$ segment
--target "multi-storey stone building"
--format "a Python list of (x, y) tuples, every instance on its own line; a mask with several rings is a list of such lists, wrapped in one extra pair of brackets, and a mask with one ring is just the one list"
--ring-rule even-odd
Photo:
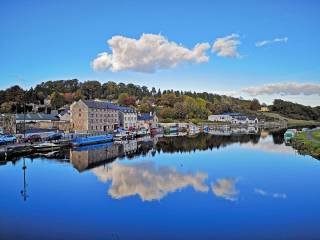
[(14, 114), (0, 114), (0, 133), (3, 134), (15, 134), (16, 132), (16, 118)]
[(109, 102), (96, 100), (80, 100), (75, 102), (70, 106), (71, 116), (71, 126), (73, 130), (82, 132), (105, 131), (111, 131), (119, 127), (119, 111), (117, 106)]
[(120, 126), (126, 129), (133, 129), (137, 127), (137, 114), (135, 110), (131, 108), (127, 107), (118, 107), (119, 111), (119, 118)]

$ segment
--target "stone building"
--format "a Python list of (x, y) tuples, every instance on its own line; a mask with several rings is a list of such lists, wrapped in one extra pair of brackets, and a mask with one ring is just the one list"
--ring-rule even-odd
[(112, 131), (117, 128), (118, 128), (119, 124), (119, 115), (118, 106), (115, 105), (109, 102), (96, 100), (80, 100), (75, 102), (70, 106), (71, 116), (71, 127), (74, 131), (83, 132), (103, 132), (101, 131), (107, 132)]
[(0, 133), (3, 134), (15, 134), (16, 132), (16, 118), (14, 114), (0, 114)]
[(63, 130), (65, 129), (59, 127), (61, 124), (58, 116), (54, 114), (34, 113), (28, 113), (24, 114), (16, 114), (16, 124), (17, 132), (22, 134), (25, 130), (37, 128), (50, 129), (56, 129)]
[(127, 129), (132, 129), (136, 128), (137, 124), (137, 115), (136, 111), (132, 108), (126, 107), (118, 107), (119, 111), (119, 119), (120, 127)]
[(142, 128), (143, 127), (148, 129), (150, 128), (154, 128), (158, 127), (158, 118), (155, 113), (150, 112), (149, 114), (139, 114), (137, 117), (137, 126), (138, 128)]

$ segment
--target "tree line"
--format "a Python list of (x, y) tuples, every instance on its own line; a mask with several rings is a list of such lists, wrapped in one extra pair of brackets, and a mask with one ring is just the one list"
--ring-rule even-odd
[[(40, 105), (45, 103), (46, 100), (50, 100), (51, 109), (58, 109), (80, 99), (103, 99), (109, 101), (115, 102), (123, 106), (132, 106), (142, 113), (156, 112), (160, 118), (169, 120), (174, 119), (182, 120), (187, 119), (207, 119), (209, 114), (219, 114), (227, 112), (237, 112), (254, 115), (260, 108), (262, 104), (256, 99), (248, 100), (205, 92), (178, 91), (157, 89), (153, 87), (149, 89), (148, 87), (133, 84), (117, 83), (110, 81), (102, 84), (98, 81), (92, 80), (81, 82), (76, 79), (66, 80), (49, 81), (43, 82), (30, 89), (26, 90), (17, 85), (11, 87), (5, 90), (0, 90), (0, 112), (15, 112), (32, 111), (32, 107), (31, 103)], [(273, 110), (286, 116), (290, 116), (297, 118), (319, 119), (319, 108), (313, 108), (280, 100), (275, 100), (274, 104), (271, 106)], [(304, 113), (308, 110), (308, 114)]]

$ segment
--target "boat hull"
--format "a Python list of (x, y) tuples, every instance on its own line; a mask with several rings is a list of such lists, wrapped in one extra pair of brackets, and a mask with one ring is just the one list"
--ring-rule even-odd
[(93, 136), (77, 138), (72, 142), (72, 146), (75, 147), (90, 145), (104, 143), (113, 141), (113, 136), (111, 135), (102, 135), (100, 136)]

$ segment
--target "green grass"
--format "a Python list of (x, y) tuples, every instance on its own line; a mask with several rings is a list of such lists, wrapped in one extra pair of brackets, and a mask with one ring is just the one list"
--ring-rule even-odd
[[(293, 147), (298, 150), (299, 153), (303, 154), (310, 155), (318, 159), (320, 159), (320, 144), (317, 142), (310, 140), (308, 140), (307, 133), (305, 132), (301, 132), (303, 133), (298, 133), (294, 138), (292, 144)], [(318, 130), (312, 133), (312, 135), (317, 139), (320, 138), (320, 130)]]
[(312, 132), (313, 139), (314, 138), (319, 141), (320, 141), (320, 130), (319, 130)]
[(287, 122), (288, 127), (297, 126), (309, 126), (320, 125), (320, 122), (311, 120), (302, 120), (287, 118), (277, 113), (269, 112), (263, 112), (262, 115), (264, 115), (266, 117), (272, 118), (278, 121), (283, 121)]

